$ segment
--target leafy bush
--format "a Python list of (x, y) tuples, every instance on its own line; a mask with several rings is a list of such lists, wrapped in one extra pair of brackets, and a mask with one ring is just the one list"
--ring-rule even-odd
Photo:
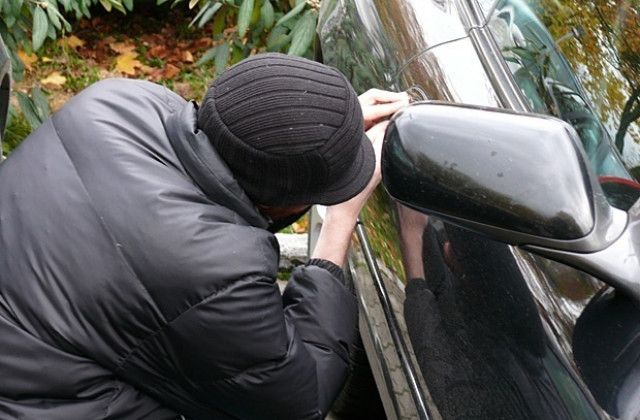
[[(218, 73), (226, 67), (256, 52), (277, 51), (294, 55), (310, 57), (315, 30), (319, 0), (292, 0), (288, 1), (265, 0), (155, 0), (155, 7), (187, 7), (195, 12), (190, 25), (211, 28), (214, 46), (200, 57), (198, 64), (203, 64), (212, 60)], [(55, 40), (58, 36), (71, 34), (74, 30), (73, 22), (90, 18), (96, 7), (101, 7), (108, 12), (115, 11), (125, 14), (133, 12), (135, 3), (145, 3), (140, 0), (0, 0), (0, 35), (7, 46), (12, 63), (14, 82), (22, 80), (25, 67), (18, 54), (21, 49), (28, 53), (37, 52), (48, 39)], [(28, 94), (18, 93), (18, 103), (27, 121), (32, 128), (37, 127), (50, 113), (44, 92), (36, 86)]]
[[(257, 51), (277, 51), (299, 56), (311, 57), (311, 48), (314, 37), (317, 19), (318, 1), (294, 0), (290, 3), (283, 1), (261, 0), (189, 0), (189, 8), (199, 6), (199, 11), (190, 24), (202, 27), (212, 21), (213, 38), (219, 43), (204, 54), (199, 60), (199, 64), (214, 60), (218, 73), (227, 65), (234, 63)], [(182, 3), (188, 0), (174, 0), (172, 6)], [(236, 26), (229, 27), (228, 22), (233, 22)], [(161, 4), (170, 0), (157, 0)], [(226, 38), (225, 31), (230, 35)]]

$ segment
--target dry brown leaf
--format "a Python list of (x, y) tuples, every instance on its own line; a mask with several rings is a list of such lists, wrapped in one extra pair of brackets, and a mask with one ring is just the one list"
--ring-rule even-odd
[(33, 69), (32, 64), (38, 61), (38, 57), (35, 53), (30, 55), (25, 51), (21, 49), (18, 51), (18, 55), (22, 61), (28, 71)]
[(149, 49), (148, 53), (150, 57), (160, 58), (164, 58), (166, 56), (167, 52), (166, 46), (161, 44), (159, 44), (154, 46)]
[(308, 229), (308, 224), (305, 219), (304, 221), (296, 222), (293, 223), (292, 226), (294, 233), (306, 233)]
[(59, 39), (57, 43), (60, 46), (67, 46), (71, 48), (76, 49), (85, 45), (85, 41), (81, 39), (74, 35), (73, 35)]
[(199, 49), (206, 49), (210, 48), (213, 44), (213, 40), (209, 37), (202, 37), (193, 42), (193, 46), (196, 50)]
[(149, 74), (157, 70), (157, 68), (149, 66), (142, 64), (139, 68), (139, 69), (142, 73)]
[(146, 78), (151, 81), (156, 82), (157, 82), (161, 81), (164, 76), (163, 75), (163, 70), (165, 69), (151, 67), (149, 72), (147, 72), (147, 74)]
[(114, 43), (110, 44), (110, 48), (115, 52), (121, 55), (134, 55), (138, 56), (135, 53), (136, 48), (135, 44), (131, 43), (119, 42), (118, 43)]
[(194, 62), (194, 58), (191, 52), (187, 50), (188, 51), (183, 51), (182, 56), (182, 60), (187, 63), (192, 63)]
[(122, 54), (117, 57), (115, 66), (116, 70), (129, 75), (136, 75), (136, 68), (142, 67), (142, 63), (137, 59), (137, 54), (133, 53), (129, 54)]
[(168, 79), (172, 79), (173, 78), (178, 74), (180, 73), (180, 68), (170, 63), (165, 64), (164, 73), (164, 77)]
[(58, 72), (54, 71), (55, 72), (50, 73), (47, 77), (40, 80), (40, 83), (44, 86), (49, 89), (57, 89), (62, 87), (66, 83), (67, 79)]
[(165, 57), (165, 59), (167, 62), (176, 63), (180, 63), (182, 60), (182, 53), (180, 52), (175, 52), (175, 51)]

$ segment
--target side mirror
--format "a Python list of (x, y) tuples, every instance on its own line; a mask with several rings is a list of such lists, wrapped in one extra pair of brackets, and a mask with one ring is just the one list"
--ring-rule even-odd
[(424, 101), (408, 107), (395, 115), (386, 133), (382, 157), (383, 182), (392, 197), (407, 206), (502, 241), (568, 264), (585, 271), (629, 293), (640, 303), (640, 243), (633, 239), (640, 235), (631, 235), (640, 225), (629, 219), (638, 203), (627, 213), (610, 206), (589, 164), (577, 134), (570, 125), (556, 118), (492, 109)]

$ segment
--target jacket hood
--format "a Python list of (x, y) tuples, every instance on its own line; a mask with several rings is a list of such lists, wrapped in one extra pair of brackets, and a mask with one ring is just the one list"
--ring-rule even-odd
[(223, 204), (228, 208), (234, 211), (253, 226), (266, 229), (269, 224), (268, 220), (261, 215), (245, 192), (236, 180), (228, 167), (210, 142), (206, 134), (197, 127), (197, 104), (191, 100), (183, 108), (168, 117), (166, 123), (166, 132), (173, 147), (188, 174), (193, 180), (212, 201)]

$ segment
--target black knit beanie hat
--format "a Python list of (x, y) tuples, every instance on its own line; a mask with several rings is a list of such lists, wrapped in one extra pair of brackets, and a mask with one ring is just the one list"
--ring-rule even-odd
[(373, 148), (363, 129), (363, 118), (357, 95), (345, 77), (335, 69), (306, 59), (271, 53), (253, 56), (224, 71), (209, 87), (198, 113), (198, 126), (209, 138), (240, 184), (255, 204), (278, 206), (313, 204), (330, 205), (345, 201), (363, 190), (371, 178), (375, 164)]

